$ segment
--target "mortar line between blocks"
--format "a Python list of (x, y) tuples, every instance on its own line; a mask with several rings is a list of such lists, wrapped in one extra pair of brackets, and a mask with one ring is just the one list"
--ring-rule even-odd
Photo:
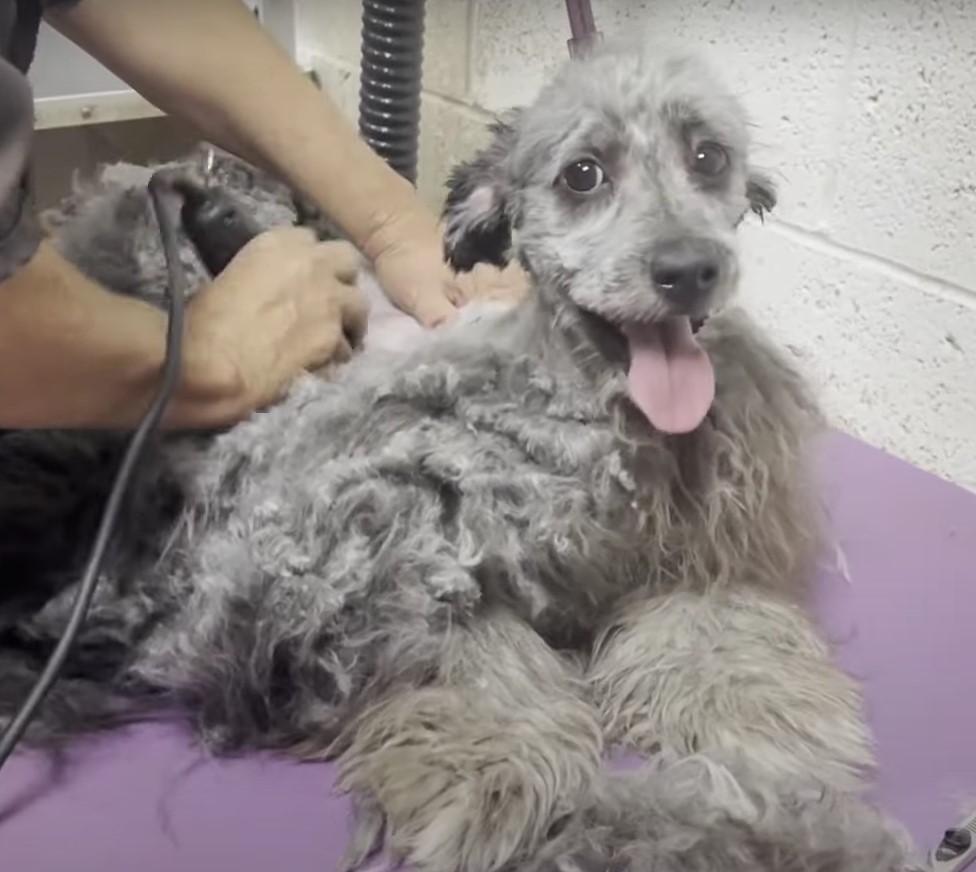
[(891, 261), (881, 256), (848, 246), (822, 234), (771, 218), (766, 219), (769, 229), (814, 251), (867, 268), (898, 282), (912, 285), (924, 292), (972, 309), (976, 309), (976, 290)]

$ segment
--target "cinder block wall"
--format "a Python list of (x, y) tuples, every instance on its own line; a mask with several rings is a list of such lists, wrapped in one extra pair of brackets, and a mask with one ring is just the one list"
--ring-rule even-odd
[[(782, 205), (764, 227), (752, 222), (743, 232), (745, 268), (742, 297), (751, 310), (803, 359), (838, 427), (976, 491), (976, 1), (958, 0), (592, 0), (597, 23), (607, 36), (644, 30), (652, 37), (704, 48), (742, 95), (754, 119), (763, 162), (779, 176)], [(490, 113), (529, 101), (548, 72), (566, 57), (567, 25), (563, 0), (427, 0), (427, 37), (420, 190), (431, 205), (439, 206), (446, 171), (481, 143)], [(360, 0), (299, 0), (298, 50), (354, 119), (357, 107)]]

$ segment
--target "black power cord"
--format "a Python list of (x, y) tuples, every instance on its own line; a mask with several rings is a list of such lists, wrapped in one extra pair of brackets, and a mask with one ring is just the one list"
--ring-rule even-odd
[(67, 624), (58, 643), (27, 698), (0, 737), (0, 770), (12, 754), (34, 715), (55, 682), (81, 629), (97, 587), (102, 562), (113, 533), (128, 488), (147, 442), (154, 433), (180, 378), (187, 283), (179, 258), (178, 227), (181, 220), (188, 235), (211, 274), (216, 275), (259, 230), (235, 204), (218, 190), (204, 188), (188, 177), (171, 170), (159, 170), (151, 177), (148, 187), (159, 226), (167, 270), (168, 321), (165, 354), (162, 376), (155, 398), (132, 436), (113, 483)]

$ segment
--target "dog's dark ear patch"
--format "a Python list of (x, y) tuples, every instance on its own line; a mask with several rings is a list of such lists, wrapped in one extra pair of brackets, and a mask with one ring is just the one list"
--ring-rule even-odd
[(773, 211), (777, 202), (777, 194), (775, 185), (769, 177), (760, 173), (754, 172), (749, 175), (746, 187), (746, 193), (751, 210), (762, 220), (767, 212)]
[(470, 161), (458, 165), (452, 172), (447, 183), (448, 190), (443, 215), (446, 228), (445, 245), (446, 260), (458, 271), (469, 271), (478, 263), (490, 263), (501, 268), (508, 263), (512, 237), (512, 227), (509, 215), (509, 184), (507, 178), (507, 163), (516, 132), (515, 123), (517, 115), (513, 114), (491, 126), (492, 142)]
[(478, 263), (484, 262), (503, 267), (507, 264), (511, 238), (511, 223), (505, 211), (505, 204), (488, 185), (471, 186), (474, 175), (471, 164), (462, 164), (454, 170), (448, 184), (449, 191), (444, 212), (446, 227), (445, 255), (448, 261), (456, 271), (469, 271)]

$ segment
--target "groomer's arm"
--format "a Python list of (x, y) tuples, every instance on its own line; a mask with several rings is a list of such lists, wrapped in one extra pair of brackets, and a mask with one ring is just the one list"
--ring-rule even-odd
[(452, 315), (457, 288), (442, 256), (442, 239), (436, 217), (427, 211), (413, 189), (365, 144), (331, 101), (317, 89), (266, 32), (240, 0), (82, 0), (77, 4), (51, 10), (48, 20), (163, 110), (190, 121), (214, 142), (273, 172), (313, 198), (372, 262), (382, 284), (401, 306), (425, 323), (435, 323)]
[[(137, 423), (150, 404), (163, 368), (166, 327), (164, 314), (145, 303), (112, 293), (86, 278), (45, 241), (29, 203), (26, 181), (33, 127), (33, 102), (30, 88), (21, 71), (0, 58), (0, 428), (56, 427), (127, 428)], [(302, 369), (349, 355), (347, 334), (354, 343), (365, 327), (365, 303), (353, 285), (359, 256), (345, 243), (318, 244), (310, 232), (287, 227), (255, 238), (215, 281), (198, 291), (189, 304), (183, 340), (182, 377), (163, 424), (175, 428), (207, 428), (229, 424), (276, 398)]]

